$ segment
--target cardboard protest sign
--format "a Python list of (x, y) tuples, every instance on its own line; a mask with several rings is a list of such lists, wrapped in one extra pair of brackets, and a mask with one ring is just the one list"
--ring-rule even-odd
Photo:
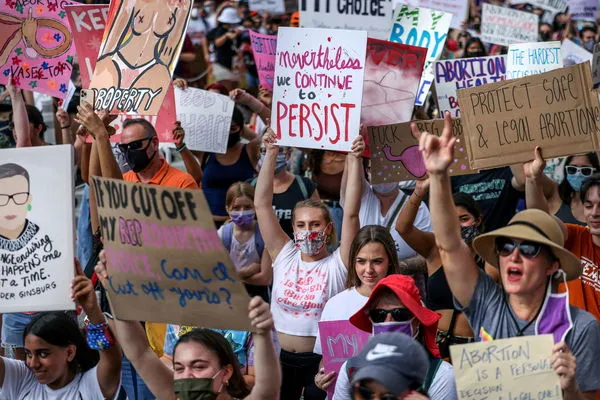
[(95, 110), (109, 110), (113, 113), (123, 114), (132, 113), (143, 115), (157, 115), (168, 91), (176, 64), (178, 60), (190, 15), (191, 0), (176, 1), (152, 0), (111, 0), (106, 26), (90, 87), (95, 90)]
[(563, 67), (563, 61), (561, 51), (561, 43), (556, 40), (551, 42), (541, 42), (517, 44), (510, 44), (507, 56), (507, 64), (506, 79), (513, 79), (542, 73)]
[(432, 83), (433, 79), (432, 63), (439, 59), (443, 50), (452, 15), (446, 12), (436, 11), (424, 8), (418, 8), (412, 7), (402, 4), (398, 4), (395, 9), (392, 28), (388, 41), (427, 48), (427, 59), (425, 63), (416, 100), (415, 105), (419, 106), (423, 105)]
[(506, 56), (475, 57), (462, 59), (447, 60), (437, 61), (434, 65), (435, 84), (439, 111), (441, 116), (450, 111), (452, 117), (460, 117), (460, 111), (457, 94), (458, 89), (483, 85), (489, 83), (503, 81), (506, 77)]
[(189, 149), (207, 152), (224, 154), (226, 151), (232, 116), (235, 104), (229, 97), (200, 89), (190, 88), (183, 90), (176, 88), (175, 94), (177, 109), (177, 117), (186, 133), (186, 144)]
[[(81, 80), (83, 88), (89, 88), (91, 77), (95, 68), (106, 24), (109, 5), (89, 5), (79, 4), (66, 6), (65, 8), (71, 29), (74, 33), (74, 40), (80, 67)], [(156, 129), (161, 143), (168, 142), (173, 142), (172, 131), (176, 117), (175, 112), (175, 102), (172, 85), (170, 85), (159, 113), (155, 116), (144, 116)], [(122, 114), (110, 125), (116, 130), (116, 134), (111, 137), (111, 142), (119, 142), (123, 122), (127, 119), (143, 117), (136, 114)]]
[(332, 30), (282, 27), (278, 32), (275, 72), (276, 81), (274, 87), (271, 120), (280, 145), (294, 147), (349, 151), (353, 140), (359, 133), (367, 36), (365, 31)]
[(140, 320), (181, 325), (197, 325), (200, 321), (203, 327), (238, 330), (249, 330), (248, 307), (249, 297), (234, 268), (229, 256), (218, 237), (203, 191), (173, 188), (93, 177), (93, 181), (109, 275), (107, 291), (116, 318), (126, 320)]
[(35, 147), (0, 150), (0, 313), (67, 310), (76, 308), (70, 297), (71, 284), (74, 274), (74, 223), (73, 172), (73, 156), (71, 145)]
[(596, 89), (600, 88), (600, 44), (596, 44), (594, 48), (593, 60), (592, 71), (592, 76), (593, 88)]
[[(322, 321), (318, 323), (323, 357), (323, 366), (327, 372), (333, 371), (338, 372), (345, 361), (358, 355), (370, 338), (370, 334), (357, 328), (347, 320), (339, 320), (335, 321)], [(332, 399), (335, 387), (335, 381), (328, 388), (328, 398)]]
[(458, 399), (485, 398), (491, 400), (514, 399), (553, 399), (562, 400), (562, 391), (560, 387), (559, 376), (554, 372), (550, 360), (554, 343), (552, 335), (540, 335), (538, 336), (528, 336), (467, 344), (450, 346), (450, 351), (453, 363)]
[(596, 22), (596, 14), (599, 10), (599, 6), (598, 0), (569, 0), (569, 12), (571, 15), (571, 19), (577, 21), (583, 21)]
[(405, 45), (369, 38), (367, 44), (361, 118), (361, 123), (368, 127), (409, 121), (412, 116), (413, 108), (418, 89), (427, 51), (425, 48)]
[(249, 0), (249, 8), (251, 11), (262, 12), (267, 12), (271, 14), (281, 14), (285, 13), (285, 4), (284, 0)]
[(300, 26), (307, 28), (327, 28), (357, 30), (362, 30), (367, 31), (369, 37), (383, 40), (387, 40), (389, 36), (389, 26), (392, 19), (393, 11), (393, 7), (396, 2), (395, 0), (371, 0), (353, 3), (349, 2), (337, 2), (333, 0), (299, 0), (300, 22)]
[(545, 158), (549, 158), (584, 153), (600, 148), (598, 144), (598, 135), (600, 131), (600, 107), (597, 96), (591, 92), (592, 81), (589, 67), (583, 63), (577, 65), (523, 78), (471, 88), (458, 90), (458, 95), (461, 106), (461, 114), (467, 135), (467, 148), (472, 169), (484, 169), (520, 163), (531, 160), (536, 146), (541, 146)]
[(71, 3), (67, 1), (40, 0), (36, 1), (8, 1), (0, 3), (0, 32), (2, 32), (0, 50), (0, 84), (6, 85), (11, 72), (16, 87), (46, 94), (63, 99), (68, 91), (69, 82), (73, 68), (73, 57), (76, 51), (72, 45), (72, 33), (68, 27), (64, 6)]
[(462, 23), (468, 19), (469, 1), (467, 0), (405, 0), (402, 2), (413, 7), (428, 8), (433, 10), (442, 11), (452, 14), (452, 18), (449, 28), (463, 30)]
[(561, 12), (565, 11), (569, 5), (565, 0), (511, 0), (510, 3), (511, 5), (522, 4), (529, 4), (536, 8), (541, 8), (555, 14)]
[[(426, 170), (417, 139), (413, 137), (410, 127), (410, 122), (398, 124), (372, 127), (368, 127), (369, 141), (371, 153), (371, 182), (375, 184), (393, 182), (397, 182), (422, 178), (426, 176)], [(469, 166), (469, 160), (465, 142), (463, 125), (460, 118), (452, 119), (453, 129), (453, 135), (457, 137), (455, 158), (449, 169), (450, 175), (461, 175), (475, 173)], [(416, 124), (419, 131), (424, 131), (440, 136), (444, 125), (444, 119), (428, 120), (411, 121)]]
[(539, 16), (535, 14), (489, 4), (483, 2), (482, 7), (481, 32), (481, 40), (491, 43), (502, 45), (509, 45), (513, 43), (534, 42), (538, 39), (538, 28)]
[(250, 30), (250, 37), (253, 54), (259, 78), (260, 85), (270, 91), (272, 91), (273, 87), (275, 64), (275, 60), (277, 45), (277, 36), (273, 35), (263, 35)]
[(592, 53), (579, 46), (570, 40), (568, 39), (563, 39), (561, 50), (563, 61), (564, 66), (567, 67), (580, 63), (589, 62), (591, 67), (592, 61)]

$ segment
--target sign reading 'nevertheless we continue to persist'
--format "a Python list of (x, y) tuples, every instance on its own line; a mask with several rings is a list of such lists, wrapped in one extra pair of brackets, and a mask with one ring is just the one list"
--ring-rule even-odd
[(249, 298), (233, 267), (228, 255), (218, 237), (205, 199), (201, 191), (169, 188), (94, 177), (93, 181), (108, 266), (109, 280), (106, 288), (116, 318), (127, 320), (140, 320), (224, 329), (247, 330), (249, 326), (247, 315)]
[(600, 120), (600, 107), (597, 96), (591, 91), (592, 81), (589, 64), (578, 64), (570, 67), (558, 69), (540, 74), (477, 87), (459, 90), (458, 94), (463, 122), (467, 136), (467, 148), (472, 169), (484, 169), (525, 162), (532, 159), (535, 147), (540, 145), (546, 158), (586, 153), (599, 148)]

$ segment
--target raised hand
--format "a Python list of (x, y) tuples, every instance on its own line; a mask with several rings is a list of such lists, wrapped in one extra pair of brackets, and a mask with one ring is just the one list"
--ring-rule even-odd
[(177, 87), (183, 90), (187, 89), (188, 88), (188, 84), (186, 80), (182, 78), (176, 78), (173, 82), (173, 86)]
[(75, 276), (72, 281), (71, 286), (71, 299), (75, 301), (81, 306), (87, 314), (99, 307), (97, 299), (93, 285), (90, 279), (85, 276), (80, 265), (79, 261), (75, 258)]
[(175, 127), (172, 132), (176, 147), (177, 148), (179, 149), (184, 143), (185, 133), (184, 129), (181, 127), (181, 123), (180, 121), (176, 121), (175, 123)]
[(63, 108), (59, 106), (56, 113), (56, 118), (58, 121), (61, 128), (70, 126), (70, 122), (68, 113), (62, 109)]
[(108, 276), (107, 265), (106, 255), (104, 250), (102, 250), (99, 255), (99, 259), (94, 269), (102, 286), (105, 287), (108, 280)]
[(353, 141), (352, 143), (351, 152), (348, 154), (356, 158), (362, 158), (363, 153), (365, 148), (365, 144), (363, 136), (359, 134)]
[(108, 132), (101, 118), (94, 111), (92, 107), (89, 103), (83, 103), (77, 107), (78, 112), (74, 120), (79, 123), (95, 138), (99, 136), (104, 134), (108, 137)]
[(264, 301), (261, 297), (256, 296), (251, 299), (249, 305), (249, 314), (248, 314), (251, 324), (251, 331), (258, 334), (270, 334), (274, 326), (274, 324), (270, 310), (269, 304)]
[(280, 147), (276, 144), (277, 140), (275, 132), (273, 131), (271, 127), (266, 128), (266, 129), (262, 139), (265, 144), (266, 149), (269, 151), (273, 150), (278, 152), (279, 148)]
[(426, 169), (430, 175), (437, 174), (442, 174), (446, 173), (448, 168), (453, 161), (454, 157), (454, 147), (456, 139), (452, 134), (452, 123), (450, 113), (447, 112), (444, 119), (444, 127), (440, 137), (424, 132), (419, 132), (415, 123), (411, 124), (411, 129), (414, 136), (419, 139), (419, 149), (422, 153)]
[(229, 94), (230, 98), (237, 104), (242, 104), (247, 105), (253, 100), (252, 96), (242, 89), (237, 88), (237, 89), (232, 90)]
[(523, 164), (523, 169), (525, 177), (530, 179), (535, 178), (539, 178), (543, 173), (544, 169), (546, 165), (546, 162), (542, 155), (542, 151), (540, 147), (536, 146), (534, 153), (534, 160), (530, 161)]

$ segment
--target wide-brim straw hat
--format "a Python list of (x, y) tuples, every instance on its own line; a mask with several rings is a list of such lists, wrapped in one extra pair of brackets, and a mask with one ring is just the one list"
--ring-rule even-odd
[(566, 274), (566, 279), (570, 280), (578, 278), (582, 272), (582, 267), (579, 259), (572, 253), (564, 248), (565, 237), (559, 224), (554, 217), (543, 211), (535, 209), (529, 209), (518, 213), (511, 219), (507, 226), (479, 236), (472, 243), (475, 252), (483, 258), (486, 262), (499, 269), (499, 257), (495, 248), (495, 240), (499, 237), (505, 237), (540, 243), (549, 247), (553, 254), (560, 261), (560, 267)]

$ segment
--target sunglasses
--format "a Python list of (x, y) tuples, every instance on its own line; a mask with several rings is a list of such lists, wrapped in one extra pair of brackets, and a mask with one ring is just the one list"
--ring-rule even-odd
[(570, 166), (566, 166), (566, 173), (569, 175), (574, 175), (578, 173), (581, 173), (581, 175), (586, 176), (591, 176), (596, 170), (595, 168), (591, 167), (584, 167)]
[[(117, 145), (119, 149), (122, 153), (126, 153), (130, 150), (136, 151), (137, 150), (145, 150), (144, 145), (143, 147), (143, 142), (147, 140), (150, 140), (154, 137), (150, 136), (145, 138), (136, 140), (129, 143), (120, 143)], [(149, 141), (146, 147), (149, 146), (150, 142)]]
[(508, 256), (518, 247), (520, 253), (524, 258), (532, 259), (538, 256), (544, 246), (539, 243), (527, 241), (518, 241), (508, 238), (501, 237), (496, 239), (495, 244), (495, 249), (497, 254), (504, 257)]
[(397, 400), (399, 396), (389, 393), (381, 394), (377, 394), (369, 388), (360, 385), (356, 385), (353, 389), (353, 399), (356, 400)]
[(18, 205), (22, 205), (26, 203), (29, 197), (29, 192), (18, 192), (20, 193), (15, 193), (11, 195), (4, 194), (0, 194), (0, 206), (6, 206), (9, 202), (11, 198), (15, 204)]
[(399, 322), (408, 321), (414, 317), (411, 311), (405, 308), (396, 308), (391, 310), (377, 309), (373, 309), (369, 311), (369, 317), (373, 323), (380, 323), (385, 322), (388, 314), (391, 314), (393, 321)]

